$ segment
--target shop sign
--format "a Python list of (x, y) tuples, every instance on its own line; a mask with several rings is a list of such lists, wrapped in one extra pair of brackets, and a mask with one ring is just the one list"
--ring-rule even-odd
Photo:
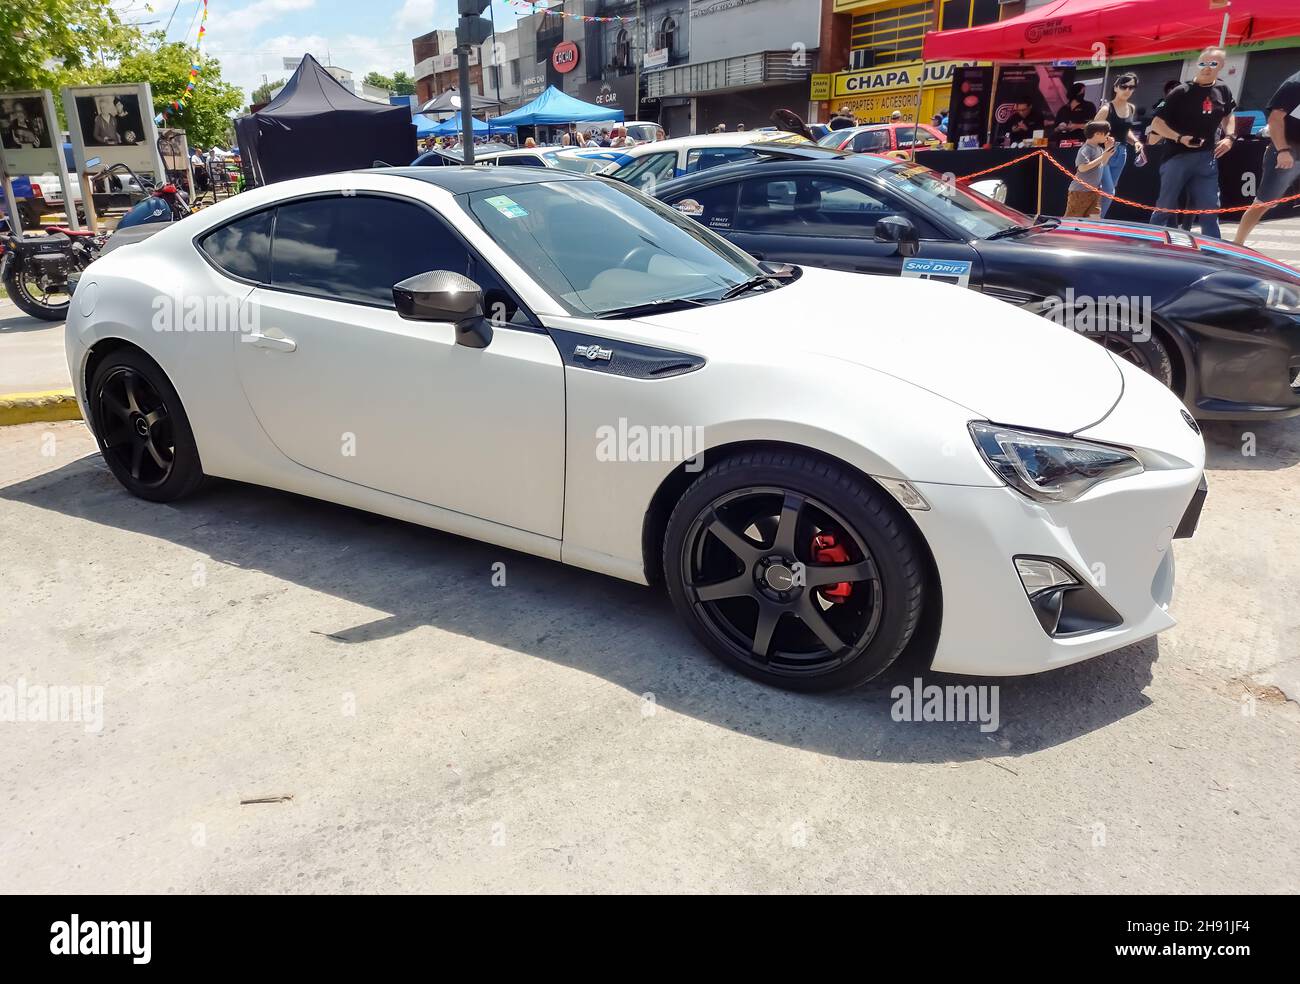
[(965, 63), (959, 62), (947, 62), (929, 63), (915, 61), (868, 70), (838, 73), (834, 75), (833, 97), (863, 95), (886, 91), (936, 85), (949, 85), (956, 68)]
[(552, 52), (551, 63), (554, 69), (561, 74), (565, 74), (575, 69), (579, 62), (579, 49), (573, 41), (565, 41), (555, 46)]
[(810, 100), (815, 101), (826, 100), (831, 98), (832, 86), (832, 75), (828, 74), (812, 74), (811, 79)]

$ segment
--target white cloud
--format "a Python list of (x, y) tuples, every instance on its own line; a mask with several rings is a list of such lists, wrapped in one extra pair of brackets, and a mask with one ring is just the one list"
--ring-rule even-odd
[(358, 81), (372, 70), (388, 76), (398, 70), (410, 72), (412, 55), (409, 42), (396, 41), (392, 36), (374, 37), (352, 34), (328, 37), (314, 35), (283, 35), (256, 41), (256, 49), (213, 44), (210, 50), (221, 62), (223, 78), (242, 88), (246, 97), (266, 79), (272, 82), (290, 77), (294, 70), (284, 68), (282, 59), (310, 54), (323, 64), (329, 63), (350, 70)]
[(394, 27), (412, 32), (412, 37), (422, 35), (440, 27), (453, 27), (457, 19), (456, 5), (449, 0), (403, 0), (402, 6), (394, 16)]
[(235, 26), (244, 35), (267, 23), (274, 21), (286, 14), (296, 13), (315, 7), (315, 0), (256, 0), (244, 7), (224, 13), (223, 19), (227, 24)]

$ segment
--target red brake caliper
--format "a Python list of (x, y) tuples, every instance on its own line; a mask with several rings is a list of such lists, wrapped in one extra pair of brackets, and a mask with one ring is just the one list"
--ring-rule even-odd
[[(813, 557), (818, 564), (845, 564), (849, 562), (849, 556), (846, 549), (837, 542), (834, 534), (824, 533), (813, 537)], [(846, 601), (852, 593), (852, 584), (848, 582), (841, 582), (820, 587), (816, 590), (828, 601), (838, 604)]]

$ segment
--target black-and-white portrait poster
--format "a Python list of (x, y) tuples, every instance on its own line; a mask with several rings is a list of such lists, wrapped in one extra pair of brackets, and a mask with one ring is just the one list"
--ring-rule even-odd
[(12, 176), (57, 173), (58, 153), (62, 143), (49, 90), (0, 93), (0, 149), (3, 153), (6, 172)]
[(71, 87), (63, 90), (64, 105), (78, 170), (85, 170), (85, 161), (98, 158), (100, 163), (92, 169), (98, 170), (120, 162), (138, 172), (156, 175), (162, 171), (156, 144), (157, 138), (149, 84), (136, 84)]

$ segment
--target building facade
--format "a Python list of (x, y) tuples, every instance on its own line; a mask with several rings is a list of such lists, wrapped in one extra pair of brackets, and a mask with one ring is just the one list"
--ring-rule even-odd
[(924, 34), (928, 31), (958, 29), (992, 23), (1024, 8), (1022, 0), (1019, 5), (990, 0), (824, 0), (820, 26), (822, 42), (821, 71), (813, 81), (811, 96), (818, 105), (818, 119), (824, 121), (839, 108), (847, 106), (854, 115), (865, 122), (885, 122), (898, 110), (906, 121), (928, 121), (932, 115), (947, 111), (952, 74), (958, 63), (923, 64), (921, 57)]

